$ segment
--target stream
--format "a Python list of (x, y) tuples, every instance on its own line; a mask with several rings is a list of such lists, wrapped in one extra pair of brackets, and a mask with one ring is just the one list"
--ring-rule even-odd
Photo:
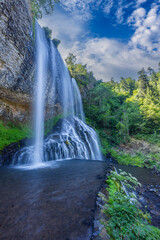
[(152, 218), (152, 222), (151, 220), (152, 225), (156, 226), (156, 227), (160, 228), (160, 174), (158, 174), (153, 170), (145, 168), (141, 168), (137, 167), (115, 164), (115, 167), (122, 170), (132, 174), (142, 185), (141, 187), (138, 187), (137, 191), (136, 189), (136, 194), (140, 203), (141, 203), (141, 208), (145, 211), (149, 212)]

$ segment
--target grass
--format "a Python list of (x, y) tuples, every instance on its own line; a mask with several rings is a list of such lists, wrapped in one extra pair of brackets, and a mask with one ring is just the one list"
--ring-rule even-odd
[(143, 140), (148, 142), (152, 144), (154, 144), (160, 147), (160, 134), (157, 134), (156, 132), (153, 134), (140, 134), (134, 135), (134, 139), (135, 138), (139, 140)]
[(160, 172), (160, 153), (154, 154), (151, 153), (146, 156), (140, 152), (136, 152), (134, 156), (125, 153), (121, 151), (117, 151), (113, 149), (111, 149), (110, 152), (112, 157), (116, 159), (120, 165), (121, 164), (130, 165), (140, 167), (154, 168), (156, 165), (157, 170), (159, 170)]
[[(156, 169), (160, 171), (160, 153), (150, 153), (146, 155), (145, 155), (141, 152), (136, 152), (135, 150), (135, 155), (132, 155), (119, 150), (119, 149), (115, 147), (113, 148), (108, 142), (105, 138), (101, 138), (101, 144), (102, 142), (101, 150), (104, 155), (106, 155), (108, 152), (111, 156), (111, 157), (118, 161), (119, 164), (129, 165), (133, 166), (142, 167), (152, 168), (156, 167)], [(157, 137), (154, 139), (153, 136), (150, 136), (150, 140), (151, 138), (153, 142)], [(149, 136), (148, 137), (149, 139)]]

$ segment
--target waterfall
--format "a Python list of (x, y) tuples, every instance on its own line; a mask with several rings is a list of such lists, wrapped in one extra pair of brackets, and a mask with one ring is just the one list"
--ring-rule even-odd
[(99, 148), (98, 139), (95, 131), (90, 127), (83, 122), (83, 121), (76, 117), (71, 118), (63, 119), (59, 122), (59, 124), (54, 128), (54, 133), (50, 135), (46, 139), (44, 143), (45, 161), (48, 161), (54, 159), (58, 160), (59, 159), (84, 159), (101, 160), (102, 158), (101, 153)]
[[(35, 107), (34, 112), (35, 124), (35, 145), (23, 148), (14, 155), (13, 164), (19, 164), (36, 165), (46, 161), (62, 159), (79, 159), (102, 160), (101, 151), (100, 153), (98, 137), (96, 133), (92, 128), (85, 124), (85, 118), (83, 110), (82, 100), (76, 80), (72, 78), (57, 49), (51, 40), (47, 40), (43, 30), (36, 22), (36, 70), (35, 93)], [(48, 105), (52, 106), (50, 109), (50, 114), (52, 118), (54, 115), (54, 106), (55, 102), (58, 102), (62, 108), (62, 113), (63, 117), (55, 126), (50, 134), (44, 139), (44, 129), (45, 109)]]
[(74, 102), (74, 115), (78, 117), (84, 122), (85, 122), (85, 118), (84, 114), (83, 109), (82, 101), (80, 93), (76, 80), (73, 77), (72, 79), (73, 90)]
[(36, 75), (36, 79), (35, 83), (36, 83), (34, 91), (35, 93), (35, 111), (34, 109), (35, 115), (34, 125), (35, 131), (35, 142), (34, 149), (33, 162), (34, 164), (38, 164), (42, 162), (43, 160), (43, 148), (44, 128), (44, 118), (45, 98), (45, 87), (46, 83), (47, 67), (47, 40), (44, 32), (37, 22), (36, 23)]

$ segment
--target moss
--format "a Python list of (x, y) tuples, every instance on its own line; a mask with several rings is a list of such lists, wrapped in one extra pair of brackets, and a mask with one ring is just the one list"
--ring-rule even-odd
[(71, 143), (67, 140), (65, 141), (66, 145), (71, 145)]
[(10, 144), (10, 143), (17, 142), (22, 139), (31, 136), (31, 132), (29, 127), (26, 125), (21, 125), (15, 126), (14, 124), (8, 123), (5, 127), (2, 121), (0, 121), (0, 150), (1, 150), (6, 146)]
[[(12, 123), (7, 123), (7, 125), (3, 125), (5, 124), (1, 121), (0, 122), (0, 151), (6, 146), (14, 142), (18, 142), (18, 141), (23, 139), (27, 137), (32, 137), (33, 134), (30, 127), (26, 124), (16, 125)], [(48, 132), (49, 133), (59, 120), (60, 119), (62, 118), (62, 115), (58, 115), (55, 117), (50, 119), (45, 122), (45, 136)]]
[(63, 119), (63, 115), (61, 114), (58, 115), (49, 119), (45, 122), (45, 135), (46, 135), (51, 132), (51, 131), (53, 128), (62, 117)]

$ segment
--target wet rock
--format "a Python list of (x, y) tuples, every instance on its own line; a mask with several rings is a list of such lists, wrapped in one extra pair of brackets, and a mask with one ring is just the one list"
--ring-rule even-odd
[(150, 192), (156, 193), (156, 189), (152, 188), (150, 188), (149, 191)]
[(147, 211), (151, 216), (152, 217), (151, 224), (157, 227), (160, 227), (160, 198), (159, 185), (142, 185), (141, 188), (137, 189), (137, 192), (139, 196), (139, 200), (142, 205), (141, 207), (144, 212)]
[(139, 200), (142, 204), (146, 204), (145, 198), (144, 197), (140, 197)]
[(93, 237), (97, 237), (100, 233), (100, 231), (97, 231), (93, 233)]
[(89, 226), (93, 225), (92, 224), (92, 219), (90, 218), (88, 219), (84, 219), (82, 222), (82, 224)]
[(102, 228), (105, 226), (101, 224), (99, 220), (95, 220), (94, 223), (94, 229), (95, 231), (99, 231), (103, 229)]
[(96, 179), (103, 179), (103, 176), (99, 175), (95, 176), (98, 178)]
[(12, 163), (13, 157), (15, 153), (19, 150), (24, 147), (29, 146), (33, 143), (33, 139), (32, 139), (27, 138), (23, 139), (17, 142), (9, 144), (8, 146), (4, 147), (4, 148), (0, 153), (0, 166), (9, 165)]
[[(96, 202), (97, 207), (96, 210), (94, 223), (93, 230), (92, 238), (90, 239), (97, 240), (106, 240), (110, 239), (110, 238), (107, 233), (105, 229), (105, 227), (103, 223), (106, 221), (105, 216), (103, 212), (104, 209), (106, 209), (106, 197), (104, 193), (105, 193), (106, 186), (106, 182), (102, 187), (100, 193), (99, 191), (98, 196)], [(109, 173), (110, 172), (106, 173), (109, 174)]]
[(159, 212), (155, 210), (151, 210), (151, 212), (150, 213), (154, 215), (159, 215)]
[(107, 234), (107, 233), (105, 229), (103, 229), (101, 233), (101, 235), (100, 235), (102, 240), (108, 240), (112, 238)]

